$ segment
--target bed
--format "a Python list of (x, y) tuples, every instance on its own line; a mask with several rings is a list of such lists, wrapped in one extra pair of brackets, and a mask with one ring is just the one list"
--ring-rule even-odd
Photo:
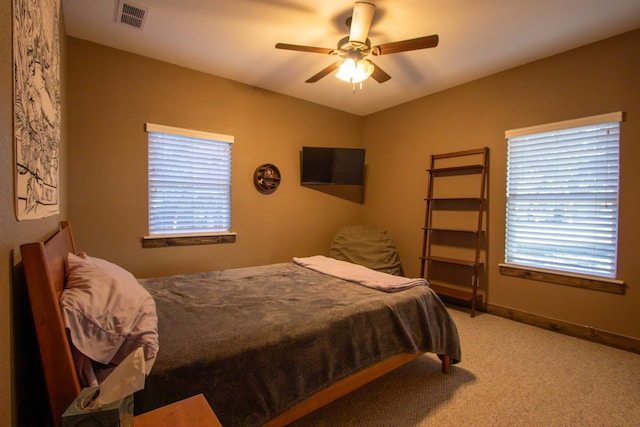
[[(309, 257), (288, 263), (138, 280), (154, 299), (157, 311), (160, 348), (144, 389), (135, 394), (136, 414), (203, 392), (223, 425), (285, 425), (428, 352), (438, 355), (445, 373), (462, 358), (456, 326), (443, 304), (427, 285), (410, 286), (399, 292), (385, 292), (322, 273), (305, 264)], [(59, 303), (65, 284), (65, 258), (77, 252), (69, 224), (64, 221), (59, 231), (46, 242), (29, 243), (20, 247), (54, 422), (59, 425), (60, 416), (81, 388)]]

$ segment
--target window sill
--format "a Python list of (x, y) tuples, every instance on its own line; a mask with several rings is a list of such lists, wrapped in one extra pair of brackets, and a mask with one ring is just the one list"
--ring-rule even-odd
[(142, 247), (145, 248), (155, 248), (181, 246), (203, 245), (229, 243), (235, 243), (236, 239), (236, 233), (228, 233), (224, 234), (208, 235), (184, 236), (159, 236), (161, 237), (146, 236), (141, 239)]
[(626, 286), (623, 281), (575, 274), (565, 274), (553, 271), (513, 265), (507, 264), (500, 264), (499, 267), (501, 275), (511, 276), (521, 278), (558, 284), (616, 294), (625, 294)]

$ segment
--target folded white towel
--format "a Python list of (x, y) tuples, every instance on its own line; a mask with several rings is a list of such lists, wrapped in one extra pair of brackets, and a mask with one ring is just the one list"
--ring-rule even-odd
[(329, 275), (359, 284), (360, 285), (388, 292), (395, 292), (421, 285), (428, 285), (427, 281), (422, 278), (411, 279), (401, 276), (393, 275), (373, 270), (363, 266), (319, 255), (315, 256), (302, 258), (294, 257), (293, 262), (301, 266)]

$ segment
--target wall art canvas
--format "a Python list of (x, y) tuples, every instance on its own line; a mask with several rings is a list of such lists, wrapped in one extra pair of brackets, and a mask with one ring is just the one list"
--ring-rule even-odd
[(16, 215), (18, 220), (42, 218), (59, 213), (59, 154), (60, 132), (60, 62), (58, 29), (59, 9), (59, 0), (14, 0), (13, 7), (14, 109), (15, 160), (16, 166), (15, 183)]

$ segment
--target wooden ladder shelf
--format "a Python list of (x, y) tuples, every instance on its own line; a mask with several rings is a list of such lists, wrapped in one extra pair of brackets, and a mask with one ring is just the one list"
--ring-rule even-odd
[[(421, 260), (421, 276), (428, 280), (435, 292), (445, 300), (453, 300), (471, 305), (471, 316), (475, 316), (476, 309), (482, 305), (482, 295), (478, 293), (479, 277), (483, 265), (481, 258), (484, 229), (483, 217), (486, 207), (485, 189), (488, 170), (488, 147), (478, 149), (431, 155), (426, 200), (425, 224), (423, 228), (423, 244)], [(443, 269), (448, 264), (449, 268), (466, 269), (469, 275), (470, 286), (440, 282)], [(450, 250), (458, 245), (468, 248), (463, 257), (441, 255), (438, 248), (446, 247)], [(446, 215), (446, 211), (466, 212), (471, 215)], [(447, 178), (468, 180), (462, 186), (459, 181), (446, 183)], [(439, 265), (439, 274), (433, 273)]]

